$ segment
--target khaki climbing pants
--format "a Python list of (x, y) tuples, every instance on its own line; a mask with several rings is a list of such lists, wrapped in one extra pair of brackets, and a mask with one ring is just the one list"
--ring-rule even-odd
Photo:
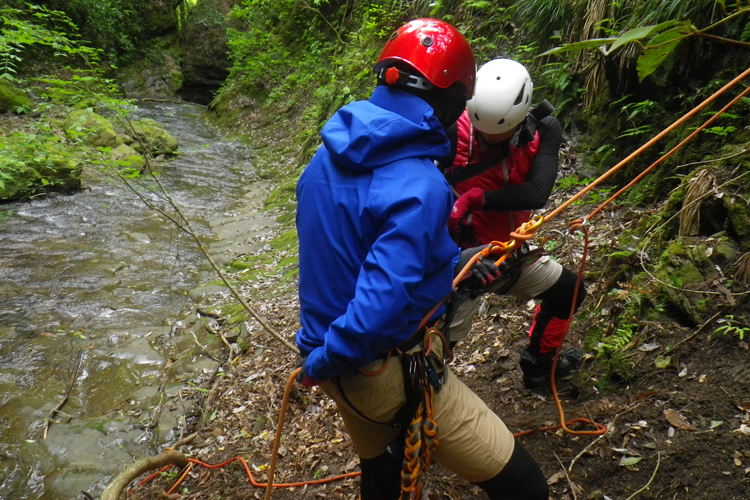
[[(434, 417), (438, 427), (438, 445), (433, 459), (469, 482), (483, 482), (496, 476), (508, 462), (514, 450), (514, 438), (501, 419), (475, 394), (446, 367), (446, 380), (434, 399)], [(343, 397), (335, 380), (328, 381), (320, 387), (335, 401), (359, 457), (366, 459), (377, 457), (384, 453), (394, 434), (392, 427), (374, 422), (386, 423), (392, 420), (405, 401), (404, 384), (400, 358), (396, 356), (386, 360), (377, 360), (362, 368), (369, 373), (380, 372), (375, 375), (358, 374), (338, 378), (346, 397)], [(433, 344), (438, 344), (435, 349), (442, 349), (437, 339)], [(356, 412), (349, 404), (356, 406)]]
[[(563, 266), (546, 255), (544, 255), (522, 269), (519, 279), (504, 295), (516, 297), (526, 300), (531, 300), (547, 290), (556, 283), (563, 271)], [(475, 298), (467, 297), (458, 303), (454, 312), (450, 327), (450, 341), (458, 341), (464, 339), (470, 332), (473, 320), (479, 309), (482, 295)]]

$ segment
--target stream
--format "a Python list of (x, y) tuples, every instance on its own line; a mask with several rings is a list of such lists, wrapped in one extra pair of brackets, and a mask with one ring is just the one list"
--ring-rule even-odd
[[(171, 359), (177, 345), (192, 346), (194, 336), (184, 328), (191, 316), (195, 321), (195, 287), (216, 279), (192, 239), (145, 204), (118, 180), (102, 176), (84, 180), (84, 189), (72, 195), (56, 195), (0, 207), (0, 500), (84, 498), (82, 490), (96, 498), (116, 474), (139, 458), (159, 451), (165, 442), (177, 440), (176, 429), (183, 425), (187, 409), (175, 396), (195, 373), (213, 368), (211, 359)], [(238, 235), (261, 230), (272, 223), (248, 211), (262, 196), (263, 186), (251, 181), (253, 171), (251, 149), (238, 143), (222, 140), (199, 119), (206, 108), (194, 104), (160, 103), (137, 108), (136, 116), (154, 118), (179, 140), (180, 155), (165, 163), (160, 179), (200, 236), (226, 256), (231, 234), (221, 233), (220, 227), (230, 228)], [(68, 400), (44, 436), (46, 418), (62, 399), (73, 380)], [(153, 202), (160, 203), (158, 195), (144, 190)], [(76, 363), (80, 356), (80, 374), (74, 379)], [(233, 227), (239, 219), (247, 221), (246, 227)], [(244, 210), (244, 219), (235, 211)]]

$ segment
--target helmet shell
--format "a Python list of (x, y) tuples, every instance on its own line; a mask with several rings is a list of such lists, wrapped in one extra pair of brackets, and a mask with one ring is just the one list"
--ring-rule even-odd
[(463, 83), (466, 93), (466, 99), (470, 98), (473, 92), (476, 72), (476, 66), (472, 50), (466, 40), (457, 29), (444, 21), (424, 18), (414, 20), (404, 25), (391, 35), (376, 64), (376, 71), (390, 61), (403, 61), (421, 73), (429, 82), (442, 89), (447, 88), (457, 81)]
[(475, 91), (473, 96), (467, 103), (467, 109), (471, 122), (476, 129), (487, 134), (500, 134), (510, 131), (522, 122), (526, 117), (530, 109), (533, 86), (529, 73), (523, 65), (510, 59), (496, 59), (486, 63), (477, 71)]

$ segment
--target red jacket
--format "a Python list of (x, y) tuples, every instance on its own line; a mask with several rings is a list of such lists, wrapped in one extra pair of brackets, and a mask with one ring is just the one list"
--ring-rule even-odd
[[(518, 148), (509, 145), (510, 154), (494, 166), (454, 186), (458, 196), (476, 186), (485, 191), (494, 191), (525, 182), (527, 174), (539, 148), (539, 133), (535, 131), (533, 140)], [(472, 212), (470, 221), (476, 238), (480, 244), (487, 244), (493, 241), (507, 242), (510, 238), (510, 232), (529, 220), (530, 210), (505, 211), (491, 210), (482, 210)], [(496, 154), (496, 149), (481, 150), (478, 146), (476, 132), (465, 110), (457, 123), (457, 146), (456, 155), (451, 170), (466, 168)], [(463, 247), (473, 245), (477, 242), (459, 242), (459, 246)]]

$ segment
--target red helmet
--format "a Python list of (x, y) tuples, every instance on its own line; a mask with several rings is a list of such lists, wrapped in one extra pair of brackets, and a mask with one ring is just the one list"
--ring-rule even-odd
[(434, 85), (444, 89), (456, 82), (460, 82), (464, 85), (467, 99), (470, 99), (473, 93), (476, 69), (473, 53), (467, 41), (454, 27), (443, 21), (434, 19), (416, 19), (404, 25), (391, 35), (376, 64), (376, 70), (383, 67), (382, 61), (403, 61), (415, 69)]

